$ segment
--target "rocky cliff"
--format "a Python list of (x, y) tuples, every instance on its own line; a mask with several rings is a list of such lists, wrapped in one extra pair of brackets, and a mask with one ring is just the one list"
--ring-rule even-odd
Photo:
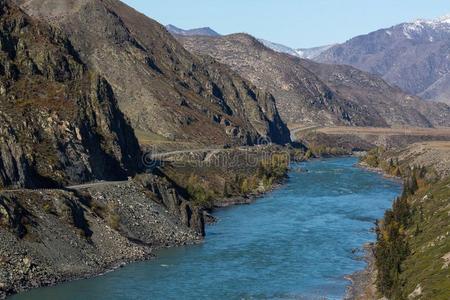
[(69, 280), (93, 276), (132, 261), (148, 259), (154, 256), (153, 251), (161, 247), (181, 245), (200, 241), (203, 234), (203, 217), (201, 212), (179, 196), (172, 185), (168, 181), (155, 176), (143, 175), (133, 181), (89, 188), (81, 191), (47, 190), (24, 190), (12, 192), (0, 192), (0, 299), (7, 295), (42, 286), (50, 285)]
[(140, 155), (140, 149), (131, 127), (118, 108), (114, 94), (108, 82), (96, 73), (89, 71), (81, 61), (69, 41), (58, 31), (28, 17), (16, 7), (10, 5), (5, 1), (0, 1), (1, 42), (0, 61), (0, 186), (33, 187), (45, 187), (65, 185), (98, 179), (122, 179), (137, 172)]
[[(140, 174), (133, 180), (127, 180), (127, 176), (135, 176), (140, 169), (141, 151), (132, 127), (119, 108), (114, 92), (108, 81), (85, 64), (64, 33), (27, 15), (10, 1), (0, 0), (0, 253), (0, 298), (31, 288), (94, 275), (127, 262), (151, 257), (153, 250), (162, 247), (195, 242), (201, 239), (204, 232), (203, 212), (179, 195), (179, 189), (162, 176)], [(67, 186), (97, 180), (106, 180), (88, 188), (71, 189)]]
[(179, 39), (188, 50), (205, 55), (209, 55), (227, 65), (262, 89), (268, 90), (276, 97), (278, 107), (283, 118), (289, 123), (329, 125), (387, 126), (408, 125), (425, 127), (449, 125), (450, 108), (446, 105), (432, 104), (425, 104), (419, 98), (406, 94), (399, 89), (391, 86), (379, 78), (348, 66), (337, 66), (318, 64), (289, 55), (273, 51), (267, 48), (254, 38), (245, 34), (234, 34), (229, 36), (217, 37), (196, 36), (188, 37), (179, 35)]
[(62, 0), (16, 0), (27, 13), (53, 23), (69, 34), (75, 48), (80, 54), (81, 58), (102, 75), (111, 83), (117, 96), (120, 108), (131, 121), (134, 128), (146, 133), (156, 134), (170, 139), (194, 141), (205, 144), (255, 144), (260, 137), (270, 137), (274, 142), (285, 143), (290, 139), (289, 132), (279, 116), (274, 99), (271, 95), (256, 88), (223, 65), (216, 63), (213, 59), (198, 57), (187, 52), (171, 35), (163, 26), (139, 13), (117, 0), (94, 1), (80, 0), (76, 1)]

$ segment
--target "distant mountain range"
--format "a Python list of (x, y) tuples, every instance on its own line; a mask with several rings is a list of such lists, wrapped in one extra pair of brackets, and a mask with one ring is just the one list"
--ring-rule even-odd
[(307, 59), (314, 59), (320, 55), (323, 52), (329, 49), (334, 46), (336, 45), (334, 44), (332, 45), (328, 45), (310, 48), (301, 48), (296, 50), (296, 54), (297, 53), (299, 57)]
[(243, 77), (252, 82), (262, 90), (266, 90), (275, 96), (280, 113), (286, 122), (292, 123), (318, 125), (389, 126), (401, 126), (406, 125), (424, 127), (450, 125), (450, 109), (446, 104), (427, 103), (417, 97), (410, 95), (395, 87), (391, 86), (379, 77), (349, 66), (342, 66), (317, 63), (270, 49), (254, 37), (246, 34), (233, 34), (226, 36), (213, 37), (207, 36), (177, 36), (187, 50), (202, 56), (209, 55), (220, 62), (229, 66)]
[(315, 60), (326, 63), (341, 64), (347, 64), (383, 77), (386, 81), (397, 86), (410, 93), (418, 95), (427, 100), (441, 101), (450, 103), (450, 15), (433, 20), (417, 20), (413, 22), (400, 24), (392, 27), (356, 37), (342, 44), (334, 46), (322, 52)]
[(309, 59), (314, 59), (320, 55), (323, 52), (329, 49), (335, 45), (328, 45), (310, 48), (303, 48), (295, 49), (281, 44), (275, 43), (262, 39), (257, 39), (267, 47), (277, 52), (282, 53), (289, 54), (300, 58)]
[[(282, 44), (276, 43), (263, 39), (259, 39), (257, 40), (267, 47), (277, 52), (289, 54), (297, 57), (309, 59), (314, 59), (324, 51), (334, 46), (335, 45), (328, 45), (319, 47), (295, 49)], [(185, 30), (170, 24), (165, 27), (171, 34), (181, 36), (202, 36), (217, 37), (221, 36), (221, 35), (209, 27), (198, 28), (194, 29)]]
[(208, 27), (199, 28), (187, 30), (182, 29), (170, 24), (166, 26), (166, 28), (170, 33), (178, 35), (187, 36), (193, 36), (197, 35), (206, 36), (220, 36), (220, 34)]
[[(261, 39), (258, 40), (269, 48), (277, 52), (284, 53), (297, 57), (311, 59), (321, 63), (350, 65), (364, 71), (380, 76), (389, 83), (398, 87), (411, 94), (419, 96), (425, 100), (429, 100), (450, 103), (450, 15), (433, 20), (417, 20), (413, 22), (404, 23), (353, 38), (344, 43), (304, 49), (296, 49), (280, 44)], [(212, 36), (209, 34), (202, 34), (200, 30), (194, 30), (195, 35), (205, 35)], [(182, 34), (187, 37), (194, 34)], [(172, 30), (173, 34), (179, 34)]]

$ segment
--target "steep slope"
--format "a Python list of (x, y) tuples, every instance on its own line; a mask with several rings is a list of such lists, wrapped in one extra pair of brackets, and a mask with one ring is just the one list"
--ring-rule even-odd
[(287, 122), (305, 124), (333, 125), (384, 126), (410, 125), (423, 127), (449, 125), (450, 108), (445, 105), (423, 103), (420, 99), (403, 93), (400, 89), (391, 87), (382, 80), (351, 67), (322, 65), (281, 53), (275, 52), (267, 48), (251, 36), (244, 34), (235, 34), (222, 37), (178, 37), (187, 49), (197, 53), (212, 56), (221, 62), (227, 64), (234, 70), (261, 88), (270, 91), (276, 98), (278, 107), (282, 116)]
[(171, 33), (176, 35), (191, 36), (201, 35), (202, 36), (220, 36), (220, 34), (208, 27), (198, 28), (186, 30), (177, 27), (173, 25), (169, 24), (170, 25), (166, 25), (166, 29)]
[(313, 72), (342, 97), (355, 102), (364, 107), (372, 107), (391, 125), (409, 125), (422, 127), (433, 126), (450, 126), (450, 107), (443, 103), (439, 103), (425, 102), (418, 97), (407, 94), (397, 87), (392, 87), (382, 79), (376, 76), (345, 65), (337, 65), (321, 64), (306, 60), (302, 64)]
[[(9, 1), (0, 0), (0, 298), (29, 289), (98, 274), (127, 262), (150, 258), (155, 248), (197, 242), (204, 233), (203, 212), (178, 194), (179, 189), (163, 177), (150, 174), (141, 174), (130, 181), (126, 177), (136, 175), (141, 157), (141, 152), (132, 128), (119, 109), (112, 89), (106, 80), (83, 64), (70, 42), (62, 32), (30, 17)], [(122, 180), (120, 183), (103, 182), (81, 190), (66, 186), (93, 180)]]
[(404, 192), (394, 203), (393, 207), (385, 213), (384, 219), (378, 222), (377, 231), (377, 242), (373, 253), (376, 259), (376, 282), (378, 290), (378, 294), (390, 299), (448, 299), (450, 267), (450, 244), (448, 240), (450, 229), (449, 209), (450, 205), (450, 143), (445, 141), (415, 143), (405, 148), (388, 151), (381, 149), (374, 149), (362, 160), (363, 164), (380, 169), (389, 175), (400, 176), (404, 179)]
[(29, 14), (49, 21), (59, 26), (69, 34), (76, 50), (80, 53), (81, 58), (101, 74), (110, 82), (117, 97), (120, 108), (131, 121), (134, 128), (147, 133), (155, 133), (170, 139), (190, 141), (211, 145), (236, 144), (254, 144), (261, 137), (269, 136), (274, 142), (287, 143), (290, 137), (288, 130), (279, 117), (274, 99), (270, 94), (260, 91), (224, 66), (209, 58), (199, 58), (186, 51), (166, 30), (163, 26), (139, 13), (117, 0), (92, 1), (82, 0), (16, 0)]
[(293, 56), (297, 56), (300, 57), (299, 53), (295, 50), (294, 49), (284, 45), (277, 43), (272, 42), (267, 40), (262, 39), (258, 39), (258, 41), (268, 48), (269, 48), (277, 52), (282, 53), (288, 54)]
[(0, 66), (0, 187), (12, 186), (21, 187), (44, 187), (76, 183), (98, 179), (122, 179), (136, 172), (140, 156), (140, 149), (132, 129), (118, 108), (113, 92), (107, 81), (84, 66), (68, 40), (59, 32), (28, 17), (15, 6), (10, 6), (9, 2), (1, 1), (0, 10), (1, 41)]
[(297, 49), (295, 50), (298, 56), (305, 59), (314, 59), (320, 55), (320, 54), (334, 46), (336, 46), (334, 44), (332, 45), (328, 45), (310, 48), (303, 48)]
[(265, 46), (277, 52), (287, 54), (305, 59), (314, 59), (320, 55), (323, 52), (329, 49), (335, 45), (328, 45), (310, 48), (302, 48), (296, 49), (280, 44), (269, 41), (262, 39), (257, 39)]
[(450, 105), (450, 73), (447, 73), (441, 77), (431, 85), (423, 92), (419, 94), (423, 99), (446, 103)]
[(320, 62), (351, 65), (355, 67), (381, 76), (390, 83), (398, 86), (407, 92), (418, 95), (430, 100), (437, 100), (450, 102), (450, 92), (447, 86), (450, 67), (450, 58), (448, 54), (450, 50), (450, 17), (445, 17), (435, 20), (420, 20), (410, 23), (405, 23), (353, 38), (345, 43), (332, 47), (314, 59)]

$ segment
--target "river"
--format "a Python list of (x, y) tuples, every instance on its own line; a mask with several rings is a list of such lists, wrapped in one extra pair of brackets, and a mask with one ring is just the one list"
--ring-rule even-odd
[(361, 249), (362, 245), (375, 240), (375, 235), (372, 230), (375, 220), (381, 218), (387, 208), (391, 207), (392, 201), (402, 190), (399, 182), (384, 178), (380, 175), (356, 167), (356, 158), (340, 158), (312, 161), (294, 165), (285, 185), (259, 199), (252, 205), (237, 206), (217, 211), (218, 224), (208, 226), (206, 241), (200, 245), (183, 247), (159, 251), (157, 259), (147, 262), (135, 263), (121, 269), (96, 278), (72, 282), (54, 287), (38, 289), (11, 298), (16, 300), (87, 299), (113, 300), (118, 299), (337, 299), (342, 299), (349, 283), (344, 276), (365, 268), (365, 262), (358, 258), (362, 252), (355, 253), (354, 249)]

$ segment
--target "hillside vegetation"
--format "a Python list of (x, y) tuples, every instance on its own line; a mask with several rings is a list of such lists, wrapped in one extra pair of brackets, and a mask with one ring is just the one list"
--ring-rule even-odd
[(386, 212), (384, 219), (377, 225), (377, 241), (375, 249), (376, 265), (378, 270), (377, 283), (379, 292), (390, 299), (448, 299), (450, 287), (450, 190), (450, 178), (444, 177), (431, 166), (411, 166), (405, 161), (400, 161), (380, 148), (372, 151), (363, 159), (363, 163), (369, 166), (383, 169), (388, 174), (405, 178), (404, 193), (395, 201), (392, 209)]

